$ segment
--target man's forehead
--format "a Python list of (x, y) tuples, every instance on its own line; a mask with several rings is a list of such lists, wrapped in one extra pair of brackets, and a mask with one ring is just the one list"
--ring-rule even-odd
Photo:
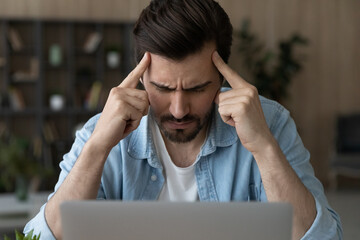
[(148, 69), (147, 74), (151, 81), (164, 84), (175, 84), (175, 82), (181, 81), (185, 84), (197, 85), (203, 83), (207, 81), (213, 81), (217, 80), (217, 71), (211, 60), (212, 50), (208, 50), (205, 52), (201, 52), (187, 57), (182, 60), (174, 60), (155, 54), (151, 54), (151, 63)]

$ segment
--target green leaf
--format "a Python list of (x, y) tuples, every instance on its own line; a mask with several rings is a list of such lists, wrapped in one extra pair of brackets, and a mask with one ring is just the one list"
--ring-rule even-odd
[[(37, 235), (39, 236), (35, 235), (33, 237), (33, 231), (35, 230), (32, 230), (25, 236), (21, 233), (16, 230), (15, 231), (16, 240), (40, 240), (40, 238), (41, 234)], [(4, 235), (4, 240), (11, 240), (8, 236)]]
[(30, 233), (29, 231), (29, 235), (28, 233), (23, 239), (24, 240), (31, 240), (32, 239), (33, 229)]
[(23, 240), (32, 240), (33, 236), (33, 230), (31, 230), (25, 237)]
[(20, 233), (16, 230), (15, 229), (16, 240), (24, 240), (24, 235)]

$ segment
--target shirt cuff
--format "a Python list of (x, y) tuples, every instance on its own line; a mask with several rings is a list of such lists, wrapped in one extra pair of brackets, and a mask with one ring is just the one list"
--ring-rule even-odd
[(38, 237), (40, 234), (40, 240), (56, 240), (47, 223), (45, 217), (45, 208), (46, 204), (44, 204), (41, 208), (39, 212), (31, 221), (27, 223), (23, 231), (25, 235), (29, 233), (32, 229), (33, 231), (33, 235), (37, 235)]
[(315, 219), (311, 227), (301, 239), (304, 240), (316, 240), (321, 239), (338, 240), (342, 240), (342, 229), (339, 217), (331, 208), (327, 208), (327, 204), (322, 205), (318, 199), (314, 197), (316, 205), (317, 214)]

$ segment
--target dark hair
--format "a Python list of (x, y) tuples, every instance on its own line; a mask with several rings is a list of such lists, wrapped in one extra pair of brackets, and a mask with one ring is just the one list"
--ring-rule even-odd
[(230, 50), (232, 42), (232, 26), (228, 16), (221, 6), (216, 2), (212, 0), (152, 0), (149, 5), (142, 12), (136, 23), (133, 31), (135, 42), (135, 57), (138, 63), (146, 51), (176, 60), (182, 60), (187, 56), (200, 51), (205, 43), (213, 41), (216, 45), (217, 51), (226, 63), (230, 55)]

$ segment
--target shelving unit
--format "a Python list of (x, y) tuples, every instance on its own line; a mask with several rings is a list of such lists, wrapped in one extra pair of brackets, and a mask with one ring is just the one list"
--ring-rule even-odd
[[(63, 155), (69, 150), (74, 139), (74, 133), (77, 126), (85, 122), (92, 116), (101, 111), (110, 89), (118, 85), (134, 66), (132, 32), (133, 22), (95, 22), (71, 21), (0, 19), (0, 123), (12, 134), (33, 140), (37, 138), (42, 140), (42, 153), (40, 160), (46, 165), (57, 166)], [(106, 59), (107, 51), (115, 48), (119, 49), (121, 60), (118, 66), (109, 67)], [(101, 96), (96, 98), (95, 105), (91, 108), (87, 107), (86, 103), (89, 99), (89, 95), (94, 87), (94, 82), (100, 82), (102, 87)], [(59, 93), (65, 98), (65, 106), (59, 110), (51, 109), (49, 102), (50, 96), (55, 93)], [(84, 48), (89, 39), (91, 34), (96, 34), (102, 38), (92, 52), (86, 52)], [(10, 36), (14, 31), (22, 44), (21, 48), (14, 48), (14, 40)], [(50, 53), (55, 47), (59, 51), (55, 54), (60, 54), (60, 60), (56, 65), (51, 58), (55, 53)], [(18, 106), (11, 101), (13, 97), (21, 102)]]

